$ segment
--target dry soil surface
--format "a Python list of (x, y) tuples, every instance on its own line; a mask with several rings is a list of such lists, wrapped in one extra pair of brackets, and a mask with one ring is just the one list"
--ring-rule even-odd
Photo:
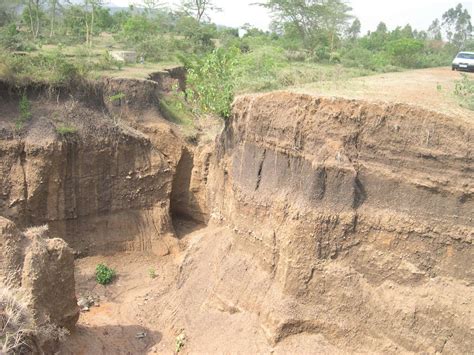
[[(453, 93), (456, 81), (462, 79), (462, 73), (443, 67), (393, 73), (389, 73), (372, 76), (356, 78), (344, 81), (315, 83), (292, 89), (292, 91), (327, 96), (335, 96), (356, 99), (362, 99), (372, 101), (382, 101), (411, 104), (457, 117), (474, 120), (474, 113), (461, 107)], [(474, 73), (463, 73), (470, 78), (474, 79)]]
[[(60, 354), (176, 354), (178, 337), (184, 334), (184, 341), (179, 353), (243, 353), (267, 353), (287, 354), (295, 351), (299, 353), (341, 353), (340, 349), (333, 346), (320, 334), (303, 334), (283, 340), (274, 347), (269, 344), (257, 316), (240, 309), (229, 309), (213, 297), (211, 275), (215, 272), (215, 257), (228, 243), (216, 243), (215, 238), (231, 239), (232, 232), (224, 227), (201, 227), (181, 220), (179, 230), (182, 253), (158, 258), (146, 253), (122, 253), (111, 256), (88, 257), (78, 260), (76, 266), (76, 290), (79, 296), (92, 297), (98, 306), (91, 306), (89, 311), (82, 312), (76, 329), (61, 346)], [(98, 285), (94, 278), (94, 269), (98, 263), (104, 263), (116, 270), (117, 276), (114, 282), (107, 286)], [(185, 281), (188, 285), (183, 287)]]

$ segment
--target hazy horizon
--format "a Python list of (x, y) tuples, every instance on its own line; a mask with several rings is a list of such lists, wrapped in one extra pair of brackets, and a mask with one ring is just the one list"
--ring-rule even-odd
[[(450, 8), (462, 3), (474, 17), (474, 1), (444, 0), (399, 0), (395, 2), (386, 0), (373, 1), (369, 0), (352, 0), (348, 2), (353, 9), (352, 14), (360, 19), (363, 33), (374, 30), (381, 21), (385, 22), (390, 29), (408, 24), (414, 28), (420, 30), (426, 30), (431, 23), (436, 18), (440, 18), (443, 13)], [(220, 25), (225, 25), (231, 27), (240, 27), (247, 23), (264, 30), (268, 29), (271, 21), (271, 17), (267, 10), (259, 6), (253, 4), (260, 1), (256, 0), (215, 0), (215, 3), (224, 11), (217, 13), (213, 13), (211, 16), (212, 21)], [(114, 6), (125, 7), (131, 4), (140, 4), (140, 0), (110, 0), (109, 5)], [(169, 4), (179, 4), (179, 0), (170, 0)]]

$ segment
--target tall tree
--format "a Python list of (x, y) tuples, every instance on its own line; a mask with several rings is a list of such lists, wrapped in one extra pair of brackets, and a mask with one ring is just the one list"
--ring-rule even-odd
[(37, 38), (40, 32), (41, 28), (41, 22), (42, 6), (43, 4), (41, 0), (27, 0), (26, 5), (24, 12), (28, 20), (29, 28), (31, 34), (34, 40)]
[(186, 14), (193, 17), (200, 23), (205, 20), (209, 20), (209, 12), (214, 11), (223, 11), (218, 7), (216, 6), (213, 0), (182, 0), (181, 3), (182, 8)]
[(92, 45), (92, 41), (94, 33), (95, 28), (96, 16), (98, 9), (102, 7), (104, 0), (84, 0), (84, 11), (85, 19), (86, 39), (86, 43), (90, 48)]
[(159, 0), (143, 0), (143, 4), (145, 5), (145, 12), (149, 15), (151, 16), (164, 6), (164, 5), (163, 1)]
[(361, 32), (361, 23), (359, 19), (357, 18), (355, 18), (351, 25), (351, 26), (348, 27), (347, 32), (347, 37), (352, 40), (354, 40), (358, 38)]
[(455, 45), (459, 48), (463, 47), (463, 46), (468, 40), (472, 38), (473, 27), (471, 21), (471, 17), (467, 9), (464, 9), (462, 4), (458, 4), (455, 8), (452, 8), (443, 14), (442, 19), (442, 24), (446, 31), (447, 36), (449, 41)]
[(435, 19), (429, 27), (428, 30), (428, 37), (432, 40), (442, 41), (442, 32), (441, 21), (440, 23), (439, 19)]
[(58, 0), (49, 0), (50, 14), (50, 32), (49, 36), (52, 37), (53, 37), (55, 32), (56, 18), (57, 10)]
[(341, 35), (350, 17), (348, 13), (351, 9), (344, 0), (266, 0), (265, 2), (258, 4), (270, 10), (276, 23), (286, 32), (297, 33), (300, 38), (307, 47), (314, 47), (318, 44), (315, 39), (320, 39), (322, 35), (329, 34), (329, 46), (333, 48), (336, 39)]
[(343, 1), (337, 0), (327, 0), (323, 5), (324, 12), (322, 17), (323, 27), (327, 32), (330, 46), (330, 52), (334, 51), (335, 47), (336, 40), (344, 33), (347, 28), (349, 19), (353, 17), (349, 13), (353, 9)]

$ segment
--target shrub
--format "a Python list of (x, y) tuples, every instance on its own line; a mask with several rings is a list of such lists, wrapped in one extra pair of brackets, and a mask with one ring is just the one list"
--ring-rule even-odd
[(84, 79), (89, 73), (91, 68), (86, 62), (78, 61), (74, 64), (59, 51), (55, 51), (45, 54), (17, 56), (10, 53), (0, 53), (1, 72), (0, 73), (4, 79), (9, 81), (13, 84), (20, 85), (26, 85), (32, 82), (44, 82), (52, 85), (65, 84), (70, 84)]
[(155, 279), (157, 277), (156, 270), (154, 268), (150, 268), (148, 271), (148, 273), (150, 277), (150, 278)]
[(123, 61), (117, 60), (111, 56), (111, 54), (107, 51), (105, 51), (105, 52), (100, 58), (98, 62), (95, 66), (96, 69), (104, 70), (115, 69), (122, 70), (124, 63)]
[(110, 268), (103, 264), (98, 264), (96, 267), (96, 280), (99, 284), (104, 285), (110, 284), (113, 280), (115, 278), (116, 274), (115, 270)]
[(188, 72), (187, 79), (187, 88), (186, 92), (188, 100), (202, 111), (209, 113), (213, 113), (225, 118), (229, 117), (231, 112), (231, 105), (234, 98), (235, 80), (234, 70), (239, 50), (235, 48), (227, 50), (222, 48), (218, 48), (208, 54), (201, 56), (194, 56), (187, 58), (181, 58)]
[(425, 46), (423, 41), (409, 38), (403, 38), (393, 41), (389, 42), (387, 45), (387, 51), (393, 58), (395, 65), (399, 65), (403, 67), (410, 68), (415, 68), (420, 66), (418, 60)]
[(463, 78), (461, 80), (456, 82), (454, 94), (458, 97), (461, 105), (462, 106), (469, 109), (474, 111), (474, 80), (469, 79), (469, 78), (466, 74), (462, 74)]

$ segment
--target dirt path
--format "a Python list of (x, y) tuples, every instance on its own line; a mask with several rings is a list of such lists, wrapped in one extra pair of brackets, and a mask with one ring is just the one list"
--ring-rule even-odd
[[(346, 81), (315, 83), (292, 89), (291, 91), (329, 96), (335, 96), (373, 101), (382, 101), (411, 104), (457, 117), (470, 120), (474, 119), (474, 113), (461, 107), (453, 94), (455, 82), (462, 78), (462, 74), (449, 68), (431, 68), (429, 69), (417, 70), (395, 73), (389, 73), (372, 76), (351, 79)], [(470, 78), (474, 79), (474, 73), (466, 73)]]

